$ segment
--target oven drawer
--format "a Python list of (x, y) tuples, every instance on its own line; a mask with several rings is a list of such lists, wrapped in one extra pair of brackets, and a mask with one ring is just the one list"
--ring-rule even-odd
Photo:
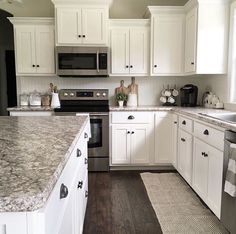
[(123, 124), (121, 123), (127, 124), (132, 123), (136, 124), (137, 123), (141, 124), (150, 123), (151, 121), (151, 113), (147, 112), (112, 112), (111, 115), (111, 123), (116, 124)]

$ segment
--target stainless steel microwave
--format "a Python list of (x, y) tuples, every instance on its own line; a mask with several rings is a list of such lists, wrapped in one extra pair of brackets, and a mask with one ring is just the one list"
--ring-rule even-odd
[(56, 60), (57, 71), (57, 75), (63, 77), (108, 77), (108, 47), (76, 47), (58, 46), (56, 49), (56, 54), (57, 62)]

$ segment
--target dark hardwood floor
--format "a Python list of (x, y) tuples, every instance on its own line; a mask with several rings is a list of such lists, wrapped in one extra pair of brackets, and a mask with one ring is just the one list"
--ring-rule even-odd
[(84, 227), (84, 234), (139, 234), (161, 234), (162, 232), (154, 211), (150, 202), (141, 178), (138, 171), (116, 171), (115, 172), (105, 173), (89, 173), (89, 195)]

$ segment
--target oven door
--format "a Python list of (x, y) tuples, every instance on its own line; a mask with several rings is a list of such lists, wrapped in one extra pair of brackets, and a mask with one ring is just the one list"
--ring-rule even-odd
[(91, 137), (88, 143), (88, 156), (91, 158), (96, 158), (100, 157), (101, 158), (108, 157), (109, 155), (109, 115), (107, 114), (90, 114)]

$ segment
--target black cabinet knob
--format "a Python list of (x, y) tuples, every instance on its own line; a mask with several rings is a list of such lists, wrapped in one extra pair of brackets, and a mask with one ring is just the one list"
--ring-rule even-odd
[(191, 61), (191, 65), (194, 65), (196, 63), (192, 62)]
[(179, 122), (175, 121), (174, 120), (174, 124), (177, 124)]
[(83, 185), (83, 181), (79, 181), (78, 184), (77, 188), (82, 189)]
[(40, 67), (38, 64), (37, 67)]
[(68, 195), (68, 190), (67, 186), (65, 186), (62, 182), (60, 189), (60, 199), (63, 199), (67, 197)]
[(154, 68), (158, 67), (156, 66), (158, 65), (154, 65)]
[(35, 67), (34, 63), (32, 66), (33, 67)]
[(134, 134), (134, 131), (132, 131), (131, 134)]
[(127, 134), (130, 134), (130, 131), (128, 131)]
[(181, 141), (183, 142), (187, 141), (183, 138), (181, 138)]
[(130, 67), (131, 68), (133, 68), (132, 64)]
[(181, 124), (186, 125), (186, 121), (185, 120), (181, 122), (183, 123)]
[(82, 153), (80, 149), (77, 149), (77, 157), (79, 157), (83, 154)]
[(129, 68), (128, 64), (127, 66), (126, 64), (126, 68)]
[(81, 35), (78, 35), (79, 38), (81, 38)]
[(135, 117), (131, 115), (131, 116), (128, 117), (129, 120), (131, 120), (135, 119)]
[(88, 134), (86, 133), (84, 133), (84, 138), (88, 138)]
[(85, 38), (87, 36), (84, 35), (81, 37)]
[(205, 135), (209, 135), (209, 131), (207, 129), (202, 133)]

